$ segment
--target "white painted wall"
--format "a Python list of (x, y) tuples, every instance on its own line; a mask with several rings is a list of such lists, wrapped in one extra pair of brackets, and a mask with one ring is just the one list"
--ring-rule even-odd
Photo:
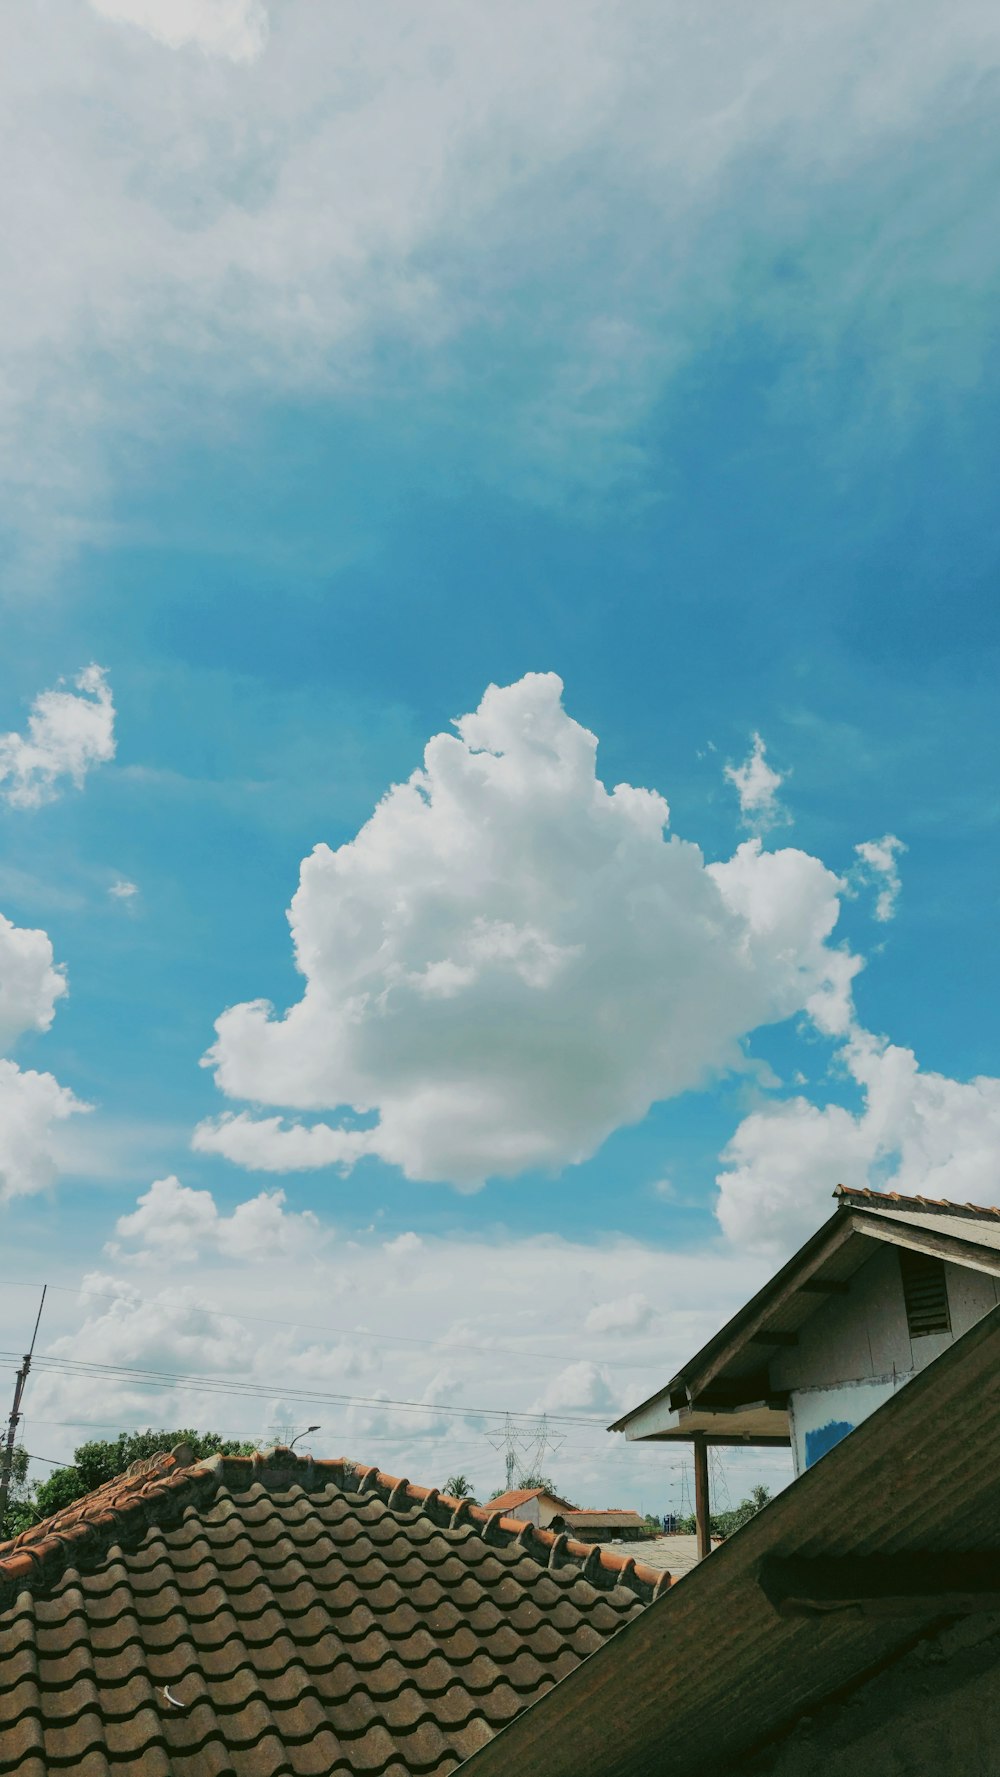
[(867, 1381), (856, 1381), (795, 1390), (790, 1398), (789, 1421), (795, 1475), (800, 1474), (886, 1400), (909, 1379), (909, 1375), (897, 1375)]
[(507, 1515), (522, 1521), (530, 1522), (536, 1526), (540, 1526), (539, 1500), (536, 1496), (508, 1510)]
[(800, 1330), (798, 1346), (775, 1354), (768, 1367), (773, 1388), (790, 1390), (790, 1425), (796, 1474), (809, 1465), (809, 1456), (825, 1443), (824, 1428), (855, 1426), (994, 1307), (1000, 1297), (996, 1278), (949, 1262), (945, 1267), (952, 1332), (909, 1338), (897, 1248), (886, 1244), (853, 1276), (848, 1294), (829, 1298)]
[(507, 1515), (542, 1528), (548, 1527), (555, 1516), (565, 1513), (567, 1508), (562, 1502), (550, 1495), (544, 1494), (539, 1497), (534, 1497), (511, 1509)]

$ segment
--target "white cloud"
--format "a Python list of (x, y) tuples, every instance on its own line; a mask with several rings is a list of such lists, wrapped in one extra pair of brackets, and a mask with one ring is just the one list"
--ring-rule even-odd
[(183, 1186), (175, 1175), (154, 1181), (147, 1192), (139, 1197), (136, 1210), (117, 1219), (114, 1242), (107, 1249), (114, 1257), (122, 1253), (122, 1242), (137, 1244), (127, 1255), (148, 1262), (157, 1256), (170, 1256), (174, 1261), (192, 1260), (204, 1251), (214, 1250), (228, 1259), (272, 1262), (276, 1256), (315, 1249), (321, 1233), (317, 1219), (311, 1212), (296, 1213), (286, 1210), (284, 1191), (264, 1192), (237, 1205), (229, 1215), (220, 1214), (210, 1191)]
[(113, 701), (105, 670), (93, 664), (77, 675), (75, 692), (58, 689), (44, 691), (35, 698), (29, 716), (27, 737), (15, 732), (0, 735), (0, 794), (15, 807), (35, 807), (56, 797), (60, 780), (67, 777), (80, 789), (90, 768), (113, 759), (115, 753)]
[(21, 1069), (10, 1060), (0, 1058), (0, 1203), (46, 1189), (54, 1180), (57, 1170), (55, 1146), (55, 1126), (69, 1116), (90, 1109), (50, 1074)]
[(251, 61), (261, 53), (268, 38), (268, 17), (261, 0), (90, 0), (91, 7), (104, 19), (137, 27), (146, 32), (160, 43), (172, 49), (194, 46), (208, 54), (219, 54), (237, 62)]
[(724, 767), (724, 776), (737, 789), (743, 823), (759, 833), (779, 824), (788, 823), (789, 817), (779, 801), (777, 793), (786, 778), (767, 763), (765, 745), (760, 733), (753, 733), (751, 753), (740, 767)]
[(654, 1309), (643, 1294), (635, 1292), (619, 1299), (599, 1304), (590, 1310), (584, 1322), (585, 1331), (597, 1333), (625, 1333), (642, 1331), (648, 1327), (654, 1315)]
[(816, 859), (792, 848), (769, 854), (751, 839), (726, 863), (706, 866), (697, 846), (664, 835), (668, 806), (657, 793), (621, 784), (609, 792), (595, 773), (596, 738), (564, 713), (557, 676), (531, 673), (511, 687), (489, 687), (478, 710), (428, 742), (422, 770), (389, 791), (356, 838), (335, 851), (321, 843), (304, 862), (289, 916), (304, 995), (281, 1019), (260, 999), (233, 1007), (221, 1015), (207, 1060), (227, 1096), (304, 1111), (379, 1113), (374, 1128), (303, 1128), (248, 1116), (201, 1125), (195, 1143), (267, 1170), (351, 1161), (371, 1152), (415, 1179), (442, 1179), (464, 1188), (534, 1167), (558, 1168), (591, 1155), (612, 1130), (641, 1119), (653, 1103), (705, 1083), (713, 1072), (743, 1065), (741, 1039), (757, 1027), (805, 1012), (825, 1031), (846, 1029), (856, 959), (827, 943), (839, 913), (838, 880)]
[(557, 1374), (536, 1399), (533, 1412), (610, 1414), (614, 1409), (616, 1397), (607, 1373), (601, 1365), (592, 1361), (579, 1360), (568, 1365)]
[(719, 1175), (718, 1217), (726, 1234), (740, 1246), (771, 1252), (792, 1250), (834, 1210), (829, 1196), (837, 1183), (983, 1203), (1000, 1202), (1000, 1079), (982, 1076), (966, 1083), (921, 1070), (912, 1051), (855, 1029), (841, 1052), (844, 1068), (862, 1093), (862, 1108), (855, 1112), (834, 1103), (821, 1108), (801, 1097), (755, 1112), (742, 1121), (722, 1157), (727, 1170)]
[[(827, 362), (845, 327), (879, 343), (873, 361), (888, 379), (897, 365), (971, 375), (983, 344), (997, 249), (974, 204), (955, 206), (948, 178), (924, 183), (912, 248), (895, 276), (888, 263), (899, 213), (894, 172), (943, 120), (960, 120), (971, 68), (983, 107), (1000, 58), (1000, 23), (981, 0), (955, 0), (946, 18), (925, 0), (848, 0), (790, 24), (780, 0), (732, 10), (723, 36), (700, 11), (670, 0), (652, 18), (646, 0), (508, 0), (504, 7), (427, 0), (394, 32), (370, 0), (282, 0), (264, 54), (265, 8), (255, 0), (51, 0), (46, 9), (10, 6), (0, 11), (0, 101), (19, 149), (19, 175), (0, 192), (0, 233), (7, 247), (0, 310), (8, 366), (0, 424), (0, 468), (24, 522), (72, 544), (92, 536), (124, 434), (142, 452), (169, 427), (230, 405), (233, 392), (355, 389), (399, 357), (370, 349), (385, 339), (447, 366), (459, 399), (482, 387), (484, 358), (477, 336), (488, 327), (499, 367), (532, 299), (529, 386), (476, 404), (488, 418), (491, 464), (505, 426), (524, 488), (642, 472), (633, 428), (707, 330), (718, 335), (721, 307), (795, 326), (799, 365), (811, 339)], [(855, 259), (831, 260), (822, 227), (815, 247), (799, 221), (845, 185), (856, 192), (882, 275), (858, 284)], [(938, 304), (900, 301), (900, 277), (933, 285), (941, 238), (963, 270), (961, 324), (940, 331)], [(986, 134), (943, 144), (957, 178), (992, 184)], [(790, 244), (797, 263), (791, 322), (787, 288), (759, 273)], [(166, 56), (155, 40), (210, 52)]]
[(860, 861), (855, 868), (855, 877), (863, 882), (874, 883), (877, 887), (875, 918), (883, 923), (893, 919), (901, 886), (897, 860), (900, 854), (906, 850), (904, 843), (893, 834), (886, 834), (882, 839), (859, 843), (854, 849)]
[[(265, 1437), (276, 1422), (323, 1425), (311, 1441), (317, 1456), (347, 1455), (431, 1486), (459, 1469), (470, 1475), (481, 1499), (504, 1479), (503, 1455), (493, 1443), (504, 1422), (482, 1413), (566, 1412), (594, 1419), (591, 1426), (549, 1426), (561, 1448), (543, 1461), (562, 1492), (585, 1505), (679, 1503), (679, 1459), (673, 1451), (630, 1446), (603, 1430), (610, 1418), (653, 1391), (762, 1283), (768, 1264), (719, 1242), (681, 1253), (632, 1240), (608, 1239), (594, 1246), (554, 1236), (515, 1238), (496, 1234), (450, 1239), (425, 1233), (411, 1264), (387, 1264), (383, 1240), (332, 1240), (325, 1220), (311, 1246), (274, 1249), (268, 1264), (255, 1268), (249, 1294), (245, 1266), (231, 1264), (212, 1239), (200, 1239), (198, 1257), (179, 1258), (176, 1244), (150, 1245), (140, 1278), (95, 1258), (115, 1219), (95, 1214), (91, 1249), (75, 1235), (72, 1253), (49, 1253), (31, 1274), (67, 1284), (83, 1267), (92, 1269), (84, 1299), (58, 1289), (49, 1290), (36, 1357), (224, 1376), (261, 1392), (242, 1396), (76, 1372), (57, 1374), (38, 1361), (26, 1403), (28, 1448), (66, 1457), (80, 1440), (137, 1425), (216, 1427), (229, 1437)], [(656, 1323), (610, 1335), (580, 1330), (586, 1306), (622, 1300), (635, 1293), (656, 1307)], [(0, 1291), (0, 1347), (20, 1350), (27, 1304), (38, 1305), (31, 1290)], [(785, 1455), (762, 1457), (761, 1478), (774, 1482), (789, 1470)], [(368, 1398), (308, 1403), (297, 1390)], [(218, 1205), (203, 1221), (210, 1230), (223, 1216)], [(421, 1403), (415, 1412), (392, 1404), (401, 1400)], [(79, 1421), (100, 1421), (100, 1430), (79, 1429)], [(534, 1459), (527, 1427), (523, 1458)]]
[[(0, 1058), (0, 1202), (46, 1189), (57, 1173), (57, 1126), (73, 1113), (89, 1109), (50, 1074), (21, 1069), (14, 1061)], [(68, 990), (64, 973), (54, 962), (52, 945), (45, 931), (16, 927), (0, 913), (0, 1054), (10, 1049), (24, 1034), (47, 1031), (52, 1022), (57, 1001)]]
[(108, 894), (112, 899), (128, 903), (140, 894), (138, 886), (133, 882), (120, 878), (108, 887)]
[(0, 1052), (6, 1051), (19, 1037), (30, 1031), (45, 1031), (52, 1025), (57, 1000), (67, 992), (65, 974), (55, 963), (51, 941), (43, 930), (16, 927), (0, 913)]
[[(245, 1324), (226, 1315), (206, 1311), (189, 1286), (154, 1293), (136, 1287), (112, 1275), (95, 1272), (85, 1277), (80, 1296), (85, 1315), (77, 1333), (57, 1338), (45, 1347), (45, 1357), (63, 1357), (88, 1363), (169, 1371), (190, 1370), (201, 1374), (230, 1370), (251, 1363), (255, 1336)], [(120, 1397), (144, 1404), (142, 1387), (108, 1378), (93, 1390), (96, 1401), (110, 1404)]]
[[(350, 1167), (372, 1148), (369, 1132), (331, 1128), (322, 1124), (307, 1127), (300, 1124), (286, 1125), (281, 1117), (259, 1118), (241, 1112), (203, 1121), (193, 1132), (192, 1146), (196, 1151), (221, 1154), (235, 1163), (253, 1170), (282, 1173), (334, 1165)], [(258, 1002), (260, 1014), (266, 1017), (271, 1009), (266, 1002)]]

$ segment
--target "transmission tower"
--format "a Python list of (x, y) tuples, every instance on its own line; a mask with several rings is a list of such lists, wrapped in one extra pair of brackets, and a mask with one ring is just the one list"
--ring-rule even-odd
[(520, 1478), (523, 1482), (525, 1474), (529, 1472), (540, 1474), (544, 1472), (546, 1454), (550, 1452), (554, 1457), (566, 1441), (564, 1434), (552, 1434), (548, 1427), (547, 1415), (543, 1413), (538, 1423), (528, 1463), (520, 1466)]
[(490, 1430), (485, 1435), (495, 1450), (505, 1452), (506, 1490), (511, 1492), (516, 1471), (524, 1472), (517, 1453), (527, 1447), (531, 1439), (531, 1434), (514, 1423), (508, 1413), (505, 1417), (502, 1430)]
[(732, 1504), (726, 1469), (718, 1446), (709, 1446), (709, 1454), (711, 1467), (713, 1503), (718, 1511), (728, 1511), (732, 1509)]
[(694, 1506), (692, 1498), (688, 1464), (687, 1460), (683, 1460), (680, 1466), (681, 1470), (681, 1491), (679, 1517), (691, 1517), (694, 1513)]
[(547, 1453), (555, 1455), (565, 1441), (564, 1434), (552, 1434), (545, 1413), (534, 1423), (516, 1423), (507, 1413), (502, 1428), (487, 1431), (485, 1435), (495, 1450), (504, 1452), (506, 1480), (506, 1490), (510, 1491), (517, 1482), (523, 1486), (526, 1477), (533, 1473), (542, 1473)]

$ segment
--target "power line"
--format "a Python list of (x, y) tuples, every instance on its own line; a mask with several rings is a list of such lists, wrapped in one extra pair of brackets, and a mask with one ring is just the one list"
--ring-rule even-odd
[[(35, 1360), (36, 1368), (51, 1374), (61, 1374), (105, 1380), (116, 1378), (134, 1387), (149, 1387), (172, 1393), (186, 1388), (192, 1392), (271, 1400), (276, 1395), (289, 1401), (331, 1404), (361, 1405), (384, 1410), (415, 1411), (461, 1417), (508, 1418), (536, 1423), (541, 1416), (525, 1411), (467, 1405), (458, 1406), (390, 1397), (365, 1397), (343, 1393), (288, 1387), (282, 1384), (141, 1368), (43, 1356)], [(602, 1427), (603, 1422), (595, 1417), (553, 1414), (549, 1416), (555, 1422), (595, 1428)], [(12, 1353), (0, 1351), (0, 1358), (11, 1357)]]

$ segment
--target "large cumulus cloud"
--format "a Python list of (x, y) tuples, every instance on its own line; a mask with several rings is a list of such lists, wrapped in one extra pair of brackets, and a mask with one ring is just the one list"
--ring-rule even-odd
[(355, 839), (335, 850), (321, 843), (304, 862), (289, 916), (303, 995), (282, 1017), (260, 999), (224, 1011), (207, 1061), (226, 1096), (284, 1110), (335, 1113), (338, 1120), (304, 1141), (302, 1127), (244, 1113), (200, 1125), (195, 1145), (273, 1172), (375, 1154), (412, 1176), (474, 1188), (487, 1177), (582, 1161), (616, 1128), (641, 1119), (652, 1105), (742, 1063), (741, 1039), (758, 1027), (805, 1011), (824, 1032), (846, 1031), (856, 959), (830, 941), (839, 912), (839, 880), (818, 860), (795, 848), (768, 852), (751, 839), (726, 862), (707, 865), (698, 846), (667, 834), (669, 807), (657, 792), (621, 784), (609, 790), (596, 773), (597, 738), (565, 713), (557, 676), (531, 673), (513, 685), (489, 688), (477, 710), (428, 742), (422, 769), (389, 791)]

